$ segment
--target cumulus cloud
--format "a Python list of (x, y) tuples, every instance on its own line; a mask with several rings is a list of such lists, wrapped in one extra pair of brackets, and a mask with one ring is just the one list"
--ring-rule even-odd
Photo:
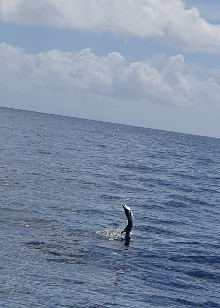
[[(107, 98), (124, 99), (132, 101), (147, 101), (153, 104), (163, 104), (178, 107), (189, 108), (202, 101), (208, 97), (212, 100), (212, 92), (220, 94), (220, 89), (215, 81), (214, 76), (206, 80), (199, 80), (196, 76), (185, 63), (182, 55), (170, 56), (164, 63), (164, 67), (160, 73), (155, 67), (150, 66), (148, 62), (135, 62), (129, 63), (117, 52), (111, 53), (105, 57), (98, 57), (92, 53), (90, 49), (85, 49), (78, 53), (72, 52), (62, 52), (58, 50), (52, 50), (48, 52), (35, 55), (26, 55), (23, 49), (14, 47), (3, 43), (0, 46), (0, 82), (2, 89), (8, 89), (8, 91), (21, 93), (30, 92), (34, 89), (39, 91), (44, 90), (48, 90), (62, 93), (62, 91), (73, 95), (75, 91), (91, 94), (100, 97)], [(216, 94), (213, 101), (217, 100)]]
[[(98, 57), (87, 48), (78, 53), (74, 52), (65, 53), (58, 50), (53, 50), (35, 55), (26, 54), (23, 49), (0, 43), (0, 88), (1, 106), (45, 112), (120, 123), (194, 133), (213, 136), (219, 134), (219, 120), (220, 108), (219, 104), (220, 88), (220, 75), (219, 70), (207, 72), (207, 77), (202, 80), (196, 74), (196, 69), (186, 64), (181, 54), (167, 58), (161, 55), (147, 61), (129, 63), (117, 52), (111, 53), (105, 57)], [(155, 69), (159, 61), (160, 70)]]
[(194, 52), (220, 52), (220, 25), (213, 25), (209, 23), (203, 18), (201, 18), (196, 8), (186, 9), (182, 0), (82, 0), (1, 0), (0, 19), (5, 22), (12, 22), (30, 25), (43, 25), (57, 28), (74, 29), (96, 33), (107, 31), (116, 34), (126, 34), (148, 39), (154, 39), (160, 42), (171, 46), (183, 51)]

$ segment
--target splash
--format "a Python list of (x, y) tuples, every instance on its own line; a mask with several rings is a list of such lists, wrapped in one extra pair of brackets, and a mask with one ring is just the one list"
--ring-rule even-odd
[(96, 231), (96, 234), (100, 234), (103, 237), (105, 237), (109, 239), (110, 240), (123, 240), (125, 236), (121, 235), (121, 230), (118, 229), (114, 230), (110, 229), (106, 229), (101, 231)]

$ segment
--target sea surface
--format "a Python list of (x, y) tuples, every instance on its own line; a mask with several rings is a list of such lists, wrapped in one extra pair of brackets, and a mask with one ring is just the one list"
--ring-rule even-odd
[[(10, 109), (0, 108), (0, 307), (24, 308), (45, 307), (125, 308), (156, 307), (204, 307), (220, 307), (220, 139), (114, 124)], [(122, 204), (130, 206), (134, 215), (134, 222), (130, 242), (126, 242), (121, 233), (127, 223)]]

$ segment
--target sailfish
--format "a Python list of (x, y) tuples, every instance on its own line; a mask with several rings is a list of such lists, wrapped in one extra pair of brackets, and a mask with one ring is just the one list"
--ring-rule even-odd
[(130, 208), (131, 207), (129, 207), (126, 205), (122, 205), (124, 209), (125, 214), (127, 218), (128, 222), (127, 226), (125, 228), (121, 233), (121, 234), (126, 233), (126, 237), (129, 237), (130, 235), (131, 230), (133, 226), (133, 221), (134, 219), (133, 214)]

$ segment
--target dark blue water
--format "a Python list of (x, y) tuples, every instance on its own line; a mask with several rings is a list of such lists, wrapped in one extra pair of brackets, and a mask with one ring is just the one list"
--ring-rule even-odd
[[(210, 138), (71, 118), (0, 108), (0, 307), (52, 307), (130, 307), (220, 307), (220, 139)], [(134, 215), (134, 224), (129, 247), (120, 233), (127, 223), (121, 204), (126, 204), (132, 208)]]

